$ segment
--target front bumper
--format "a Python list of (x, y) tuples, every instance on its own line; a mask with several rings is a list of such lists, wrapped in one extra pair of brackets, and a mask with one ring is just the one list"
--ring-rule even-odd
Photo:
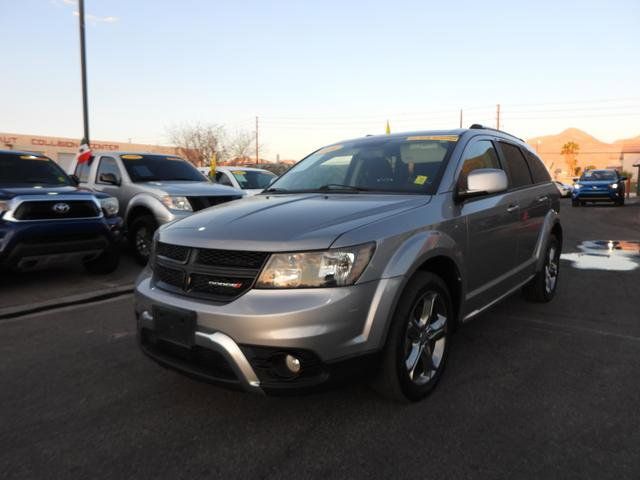
[[(202, 379), (255, 392), (311, 389), (336, 379), (346, 372), (356, 372), (382, 349), (386, 333), (387, 325), (402, 278), (398, 277), (360, 284), (349, 287), (287, 290), (251, 290), (236, 300), (226, 304), (218, 304), (177, 295), (154, 287), (149, 270), (145, 270), (139, 279), (136, 288), (136, 313), (139, 338), (143, 352), (162, 364)], [(179, 309), (197, 313), (193, 348), (176, 348), (155, 337), (154, 307)], [(302, 360), (302, 371), (300, 375), (288, 378), (278, 375), (276, 362), (287, 354), (291, 354)]]
[(30, 269), (41, 268), (74, 260), (86, 260), (94, 258), (108, 248), (115, 247), (121, 238), (123, 221), (120, 217), (90, 219), (71, 220), (15, 222), (0, 220), (0, 267), (7, 268)]
[(579, 189), (575, 189), (572, 193), (572, 199), (578, 201), (617, 201), (624, 196), (623, 192), (619, 189), (614, 190), (609, 188), (606, 189), (602, 188), (593, 189), (588, 187), (584, 187)]

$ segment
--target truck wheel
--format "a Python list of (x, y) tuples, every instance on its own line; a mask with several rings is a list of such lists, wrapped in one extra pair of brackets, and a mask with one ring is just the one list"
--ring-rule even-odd
[(89, 273), (96, 274), (107, 274), (116, 270), (119, 264), (120, 256), (120, 252), (117, 246), (111, 246), (104, 251), (101, 255), (94, 259), (84, 263), (84, 267)]
[(428, 272), (417, 272), (409, 282), (402, 295), (392, 319), (382, 359), (382, 365), (372, 386), (384, 396), (400, 402), (417, 401), (428, 395), (433, 389), (442, 375), (447, 358), (454, 318), (451, 297), (446, 285), (440, 277)]
[(580, 206), (580, 202), (576, 200), (572, 200), (571, 205), (572, 203), (572, 207), (578, 207)]
[(561, 244), (555, 235), (551, 235), (545, 254), (545, 259), (543, 267), (523, 288), (523, 293), (526, 299), (533, 302), (544, 303), (551, 301), (555, 295), (558, 279), (560, 263)]
[(129, 240), (133, 249), (137, 261), (142, 265), (146, 265), (149, 259), (154, 232), (158, 227), (157, 223), (152, 215), (143, 215), (132, 220), (128, 234)]
[(619, 206), (624, 206), (625, 204), (625, 199), (624, 197), (616, 201), (616, 205)]

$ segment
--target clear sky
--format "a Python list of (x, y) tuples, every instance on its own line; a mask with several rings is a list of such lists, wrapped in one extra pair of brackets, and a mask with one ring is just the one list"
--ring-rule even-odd
[[(256, 115), (260, 116), (260, 132), (266, 158), (296, 159), (323, 144), (369, 133), (383, 133), (387, 118), (393, 131), (458, 127), (459, 108), (464, 108), (464, 126), (476, 121), (495, 126), (495, 104), (502, 104), (503, 128), (523, 137), (555, 133), (569, 126), (581, 128), (605, 141), (640, 135), (640, 0), (503, 2), (462, 0), (447, 2), (418, 1), (190, 0), (86, 0), (91, 136), (96, 139), (166, 144), (168, 126), (196, 121), (224, 124), (228, 130), (254, 129)], [(0, 0), (0, 131), (76, 137), (82, 137), (78, 34), (75, 0)]]

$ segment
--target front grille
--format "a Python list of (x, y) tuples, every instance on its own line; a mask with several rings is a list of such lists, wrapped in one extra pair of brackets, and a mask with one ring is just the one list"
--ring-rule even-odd
[(242, 198), (242, 195), (234, 195), (230, 196), (191, 196), (187, 197), (190, 204), (191, 204), (193, 211), (197, 211), (217, 205)]
[(229, 302), (251, 289), (262, 267), (270, 254), (263, 252), (256, 252), (194, 248), (163, 243), (159, 242), (156, 248), (156, 254), (153, 260), (155, 275), (155, 280), (159, 287), (187, 296), (202, 298), (218, 302)]
[(166, 267), (162, 265), (157, 265), (155, 272), (159, 281), (171, 286), (182, 289), (184, 286), (185, 273), (183, 271)]
[(205, 265), (253, 268), (261, 268), (268, 254), (264, 252), (253, 252), (207, 249), (198, 249), (197, 256), (197, 263)]
[(172, 259), (180, 262), (184, 262), (187, 260), (190, 249), (191, 248), (183, 246), (168, 244), (160, 242), (159, 241), (156, 247), (156, 251), (157, 255)]
[(89, 200), (57, 200), (53, 201), (26, 201), (20, 204), (14, 213), (15, 220), (42, 220), (63, 219), (86, 218), (95, 218), (101, 216), (101, 211), (97, 204)]

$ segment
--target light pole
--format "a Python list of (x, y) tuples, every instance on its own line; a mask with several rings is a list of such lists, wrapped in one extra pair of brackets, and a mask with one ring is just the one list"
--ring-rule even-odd
[(83, 141), (88, 147), (90, 142), (89, 131), (88, 106), (87, 89), (86, 61), (85, 42), (85, 23), (84, 0), (78, 0), (79, 14), (80, 49), (81, 63), (82, 89), (83, 111), (83, 119), (84, 133)]

